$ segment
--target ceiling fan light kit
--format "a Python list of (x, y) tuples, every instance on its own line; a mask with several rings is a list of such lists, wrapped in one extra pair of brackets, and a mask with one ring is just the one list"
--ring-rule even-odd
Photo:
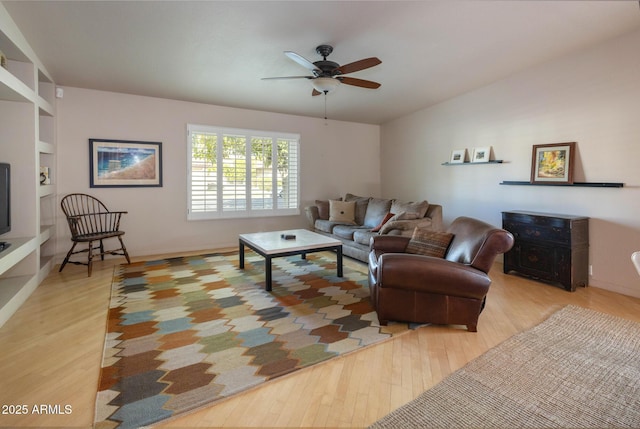
[(316, 52), (324, 58), (318, 61), (312, 62), (292, 51), (284, 51), (285, 55), (289, 58), (310, 71), (313, 76), (295, 76), (264, 78), (262, 79), (296, 79), (305, 78), (311, 80), (313, 88), (312, 95), (315, 96), (322, 94), (326, 94), (333, 91), (342, 83), (348, 85), (371, 89), (379, 88), (382, 84), (375, 82), (356, 78), (352, 78), (344, 75), (367, 69), (382, 63), (377, 57), (367, 58), (347, 64), (341, 66), (335, 62), (326, 59), (332, 53), (333, 47), (329, 45), (320, 45), (316, 48)]
[(332, 92), (340, 85), (340, 81), (338, 79), (327, 77), (321, 77), (313, 79), (311, 82), (313, 87), (316, 91), (326, 94)]

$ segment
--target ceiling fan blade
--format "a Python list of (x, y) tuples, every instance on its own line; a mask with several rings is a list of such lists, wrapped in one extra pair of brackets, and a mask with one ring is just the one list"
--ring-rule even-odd
[(317, 96), (323, 94), (315, 89), (313, 89), (312, 92), (312, 96)]
[(283, 77), (271, 77), (261, 78), (261, 80), (268, 80), (287, 79), (300, 79), (304, 78), (307, 79), (311, 79), (314, 77), (312, 76), (287, 76)]
[(382, 84), (375, 82), (356, 78), (348, 77), (336, 77), (344, 84), (361, 87), (371, 89), (375, 89), (379, 88)]
[(285, 55), (302, 66), (312, 71), (320, 71), (316, 66), (316, 65), (300, 55), (292, 51), (284, 51)]
[(352, 73), (372, 67), (381, 64), (381, 60), (376, 57), (372, 57), (356, 61), (339, 67), (334, 71), (338, 71), (342, 74), (347, 74)]

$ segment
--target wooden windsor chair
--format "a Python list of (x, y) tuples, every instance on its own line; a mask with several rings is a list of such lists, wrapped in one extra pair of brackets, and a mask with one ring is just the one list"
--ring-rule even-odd
[[(125, 232), (120, 230), (120, 220), (122, 215), (128, 213), (124, 211), (109, 211), (101, 201), (90, 195), (78, 193), (74, 193), (65, 196), (61, 202), (61, 207), (66, 217), (71, 234), (72, 245), (60, 267), (59, 272), (61, 272), (67, 263), (88, 266), (88, 276), (92, 275), (92, 264), (94, 256), (100, 256), (104, 261), (104, 254), (123, 255), (130, 264), (130, 259), (122, 238)], [(120, 248), (105, 251), (103, 240), (116, 237), (119, 241)], [(69, 261), (72, 255), (86, 252), (88, 253), (87, 262)], [(87, 243), (87, 249), (75, 250), (78, 243)], [(100, 244), (94, 245), (95, 241)]]

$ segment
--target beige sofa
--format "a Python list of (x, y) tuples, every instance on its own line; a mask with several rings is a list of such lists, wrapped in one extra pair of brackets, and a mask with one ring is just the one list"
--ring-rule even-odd
[(316, 200), (314, 205), (305, 208), (305, 213), (312, 231), (339, 239), (343, 244), (343, 254), (367, 263), (369, 251), (370, 237), (380, 235), (399, 235), (411, 237), (416, 227), (424, 228), (439, 231), (443, 230), (442, 205), (430, 204), (426, 201), (414, 202), (406, 202), (395, 199), (389, 199), (359, 196), (348, 193), (345, 197), (332, 200)]

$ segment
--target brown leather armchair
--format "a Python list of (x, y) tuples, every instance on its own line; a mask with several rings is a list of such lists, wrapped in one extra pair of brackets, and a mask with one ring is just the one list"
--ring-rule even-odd
[(509, 232), (473, 218), (458, 217), (446, 231), (453, 234), (453, 238), (444, 258), (405, 253), (410, 237), (398, 236), (376, 236), (371, 238), (369, 261), (369, 284), (372, 303), (381, 324), (386, 325), (389, 320), (420, 323), (451, 324), (466, 325), (469, 331), (476, 332), (478, 319), (491, 283), (488, 273), (497, 255), (509, 251), (515, 241)]

